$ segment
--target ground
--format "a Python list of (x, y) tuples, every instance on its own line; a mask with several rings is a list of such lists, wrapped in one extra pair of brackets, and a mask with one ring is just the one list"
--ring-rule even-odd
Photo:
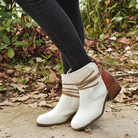
[(48, 127), (38, 127), (36, 124), (36, 120), (37, 116), (50, 110), (52, 110), (49, 108), (38, 107), (34, 109), (33, 109), (24, 104), (20, 104), (19, 106), (13, 107), (9, 106), (5, 106), (0, 109), (0, 137), (3, 138), (86, 138), (84, 137), (91, 138), (138, 138), (138, 113), (137, 111), (133, 109), (132, 105), (122, 104), (118, 103), (114, 103), (112, 101), (108, 102), (107, 102), (106, 106), (105, 111), (102, 117), (92, 124), (90, 126), (88, 132), (86, 131), (88, 130), (78, 131), (74, 131), (70, 126), (70, 122), (60, 125)]

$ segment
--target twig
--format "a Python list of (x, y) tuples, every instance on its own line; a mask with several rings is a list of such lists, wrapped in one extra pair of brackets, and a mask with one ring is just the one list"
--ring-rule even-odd
[(135, 73), (129, 73), (117, 74), (112, 75), (116, 78), (128, 76), (134, 76), (138, 77), (138, 73), (137, 72)]
[(104, 55), (107, 55), (101, 51), (98, 45), (98, 41), (97, 43), (97, 50)]

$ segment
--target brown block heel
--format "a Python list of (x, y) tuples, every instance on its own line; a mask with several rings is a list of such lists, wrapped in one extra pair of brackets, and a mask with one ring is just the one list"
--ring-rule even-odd
[(119, 84), (114, 77), (114, 82), (113, 83), (108, 91), (107, 101), (108, 99), (108, 101), (114, 99), (118, 94), (121, 90), (121, 88)]

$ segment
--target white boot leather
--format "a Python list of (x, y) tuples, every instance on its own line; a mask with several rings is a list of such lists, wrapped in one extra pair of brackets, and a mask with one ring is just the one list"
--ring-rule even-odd
[(38, 115), (37, 121), (37, 125), (42, 126), (48, 126), (52, 125), (59, 124), (66, 122), (69, 118), (77, 112), (79, 105), (79, 92), (76, 86), (72, 84), (72, 80), (68, 77), (67, 78), (66, 74), (62, 74), (61, 77), (62, 75), (62, 85), (63, 93), (58, 103), (54, 109), (47, 113), (43, 114), (39, 116)]
[(110, 98), (114, 98), (119, 92), (121, 88), (112, 75), (103, 69), (102, 66), (94, 64), (93, 62), (88, 64), (82, 68), (76, 71), (69, 74), (68, 73), (68, 77), (70, 77), (79, 90), (79, 94), (80, 98), (79, 108), (77, 112), (73, 118), (71, 122), (71, 127), (76, 130), (80, 130), (84, 128), (100, 117), (103, 113), (107, 95), (108, 95), (108, 93)]

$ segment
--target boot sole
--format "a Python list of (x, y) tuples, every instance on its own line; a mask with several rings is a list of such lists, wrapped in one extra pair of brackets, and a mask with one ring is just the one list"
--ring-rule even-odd
[(43, 127), (47, 127), (55, 125), (60, 125), (71, 121), (73, 117), (76, 113), (75, 113), (69, 117), (65, 122), (60, 123), (48, 124), (41, 124), (36, 122), (37, 126)]
[(105, 108), (106, 101), (113, 100), (118, 94), (121, 90), (121, 88), (119, 84), (118, 83), (114, 77), (114, 82), (113, 83), (108, 91), (107, 95), (104, 102), (103, 109), (101, 115), (100, 115), (95, 119), (85, 126), (78, 129), (71, 128), (74, 130), (77, 131), (81, 130), (85, 128), (97, 120), (103, 115)]

